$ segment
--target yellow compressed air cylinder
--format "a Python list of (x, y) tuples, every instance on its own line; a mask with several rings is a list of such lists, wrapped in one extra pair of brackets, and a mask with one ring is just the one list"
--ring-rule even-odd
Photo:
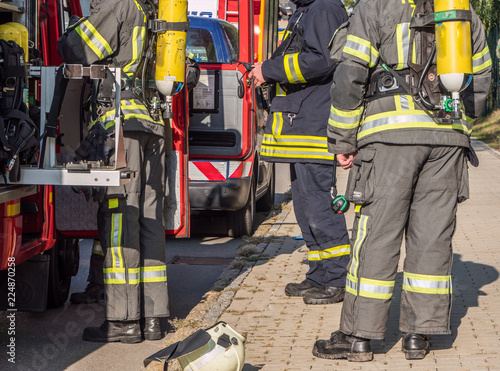
[(15, 22), (9, 22), (4, 25), (13, 27), (16, 29), (20, 32), (20, 43), (19, 45), (23, 48), (24, 54), (24, 61), (27, 62), (28, 60), (28, 56), (29, 50), (28, 46), (29, 40), (28, 29), (23, 25), (19, 23)]
[(451, 92), (456, 94), (465, 88), (472, 72), (472, 60), (471, 37), (470, 22), (461, 20), (453, 21), (446, 20), (456, 18), (456, 10), (469, 10), (469, 0), (434, 0), (434, 7), (436, 24), (435, 28), (437, 73), (443, 86)]
[(158, 19), (164, 20), (167, 24), (167, 31), (158, 34), (156, 50), (156, 62), (155, 79), (158, 90), (165, 96), (172, 96), (181, 90), (185, 77), (186, 39), (187, 32), (187, 27), (183, 27), (187, 21), (187, 12), (188, 4), (187, 0), (159, 0), (158, 9)]
[(27, 28), (21, 24), (16, 22), (10, 22), (0, 25), (0, 39), (8, 41), (13, 41), (20, 46), (21, 46), (24, 52), (23, 63), (27, 62), (28, 52), (28, 44), (29, 40)]

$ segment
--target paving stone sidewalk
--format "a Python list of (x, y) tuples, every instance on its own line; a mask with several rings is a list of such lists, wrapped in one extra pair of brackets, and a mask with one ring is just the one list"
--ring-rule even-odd
[[(500, 257), (499, 239), (500, 213), (500, 154), (490, 149), (481, 142), (473, 141), (480, 161), (480, 167), (470, 169), (470, 199), (459, 205), (458, 219), (453, 244), (454, 250), (453, 283), (453, 306), (451, 318), (452, 335), (446, 336), (432, 336), (431, 341), (431, 351), (423, 361), (407, 361), (401, 351), (400, 334), (398, 328), (400, 290), (402, 278), (402, 269), (398, 274), (385, 341), (373, 341), (374, 361), (366, 363), (352, 363), (344, 360), (334, 361), (315, 358), (311, 352), (315, 340), (328, 338), (331, 332), (338, 328), (341, 304), (325, 305), (305, 305), (301, 298), (287, 297), (284, 293), (285, 283), (302, 281), (307, 268), (307, 249), (303, 241), (293, 238), (301, 235), (295, 219), (291, 202), (285, 205), (266, 234), (267, 242), (259, 244), (264, 250), (261, 256), (268, 259), (259, 260), (238, 277), (238, 285), (230, 287), (231, 297), (219, 318), (246, 336), (246, 355), (244, 371), (261, 370), (407, 370), (500, 370), (500, 285), (499, 281)], [(339, 190), (344, 190), (347, 172), (339, 171)], [(352, 225), (353, 213), (346, 214), (349, 229)]]

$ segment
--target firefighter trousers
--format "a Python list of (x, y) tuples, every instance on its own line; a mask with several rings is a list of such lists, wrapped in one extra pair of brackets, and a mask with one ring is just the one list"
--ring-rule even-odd
[(416, 145), (409, 146), (375, 143), (361, 148), (350, 171), (346, 194), (347, 199), (356, 199), (355, 216), (351, 257), (348, 268), (345, 299), (342, 309), (340, 329), (344, 333), (371, 339), (384, 339), (391, 300), (395, 285), (402, 241), (405, 235), (405, 254), (402, 277), (399, 326), (402, 332), (424, 334), (450, 334), (451, 293), (452, 239), (455, 227), (457, 203), (468, 198), (468, 171), (463, 148), (457, 147)]
[(165, 193), (165, 153), (164, 138), (150, 133), (135, 131), (124, 131), (124, 138), (127, 166), (132, 170), (137, 170), (135, 178), (123, 186), (107, 188), (106, 198), (99, 204), (98, 217), (99, 238), (105, 254), (104, 265), (104, 275), (106, 306), (106, 316), (107, 320), (124, 321), (137, 320), (143, 317), (164, 317), (169, 315), (165, 251), (165, 230), (163, 222), (163, 204)]
[(87, 281), (94, 284), (103, 285), (104, 283), (103, 271), (104, 261), (104, 252), (101, 244), (99, 240), (95, 239), (93, 242), (91, 258), (90, 257), (89, 271)]
[(332, 199), (331, 194), (333, 166), (329, 165), (310, 163), (290, 163), (290, 168), (292, 199), (296, 218), (306, 245), (309, 249), (308, 257), (309, 269), (306, 275), (306, 281), (315, 286), (319, 286), (345, 287), (346, 267), (349, 260), (350, 247), (344, 214), (334, 214), (331, 208)]

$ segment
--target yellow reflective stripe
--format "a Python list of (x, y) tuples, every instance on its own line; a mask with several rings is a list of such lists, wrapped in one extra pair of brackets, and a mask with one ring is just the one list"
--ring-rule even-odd
[(407, 111), (391, 111), (369, 116), (365, 119), (363, 125), (358, 133), (357, 138), (360, 139), (368, 135), (378, 132), (389, 130), (407, 128), (420, 128), (443, 129), (447, 129), (465, 132), (470, 134), (471, 129), (466, 126), (466, 122), (449, 124), (438, 124), (431, 119), (424, 111), (418, 110), (409, 110)]
[(274, 112), (273, 115), (272, 131), (275, 136), (278, 136), (281, 132), (283, 123), (283, 119), (280, 112)]
[(288, 54), (284, 56), (284, 60), (283, 60), (285, 72), (288, 80), (289, 82), (293, 82), (294, 81), (290, 68), (290, 64), (289, 62), (292, 57), (290, 54)]
[(140, 268), (129, 268), (128, 271), (128, 283), (131, 284), (139, 284), (140, 282), (140, 275), (139, 277), (140, 272)]
[(301, 141), (300, 140), (294, 141), (284, 141), (292, 138), (284, 137), (276, 137), (268, 134), (267, 136), (264, 136), (262, 143), (267, 145), (271, 145), (296, 146), (305, 146), (322, 148), (327, 149), (327, 145), (326, 142), (314, 141), (309, 141), (305, 140)]
[(352, 294), (353, 295), (357, 296), (357, 286), (358, 288), (357, 282), (357, 278), (348, 273), (347, 272), (346, 281), (346, 288), (345, 286), (346, 291)]
[(264, 134), (264, 137), (269, 139), (272, 138), (278, 138), (289, 139), (298, 140), (317, 141), (325, 141), (326, 143), (327, 137), (312, 136), (298, 135), (280, 135)]
[(320, 250), (315, 250), (309, 251), (308, 256), (308, 260), (315, 261), (324, 260), (322, 259), (327, 259), (340, 256), (349, 255), (350, 251), (350, 245), (342, 245), (338, 246), (319, 251)]
[(108, 204), (109, 209), (116, 208), (118, 208), (119, 203), (118, 198), (112, 198), (114, 199), (109, 199)]
[(330, 114), (328, 124), (334, 127), (342, 129), (354, 129), (358, 127), (364, 108), (363, 106), (358, 109), (350, 111), (343, 111), (336, 108), (332, 105), (330, 109)]
[[(133, 54), (132, 59), (123, 69), (125, 73), (130, 72), (134, 72), (137, 67), (139, 63), (139, 58), (141, 57), (144, 37), (146, 32), (144, 27), (140, 26), (136, 26), (138, 27), (134, 27), (133, 33), (132, 54)], [(132, 71), (132, 67), (136, 67)]]
[(451, 276), (449, 275), (444, 276), (416, 274), (404, 272), (403, 285), (403, 289), (407, 291), (420, 293), (431, 294), (452, 294), (451, 280)]
[(343, 53), (349, 54), (358, 58), (368, 63), (369, 67), (374, 67), (376, 64), (379, 56), (379, 52), (372, 46), (370, 42), (359, 37), (352, 35), (348, 35), (346, 39), (346, 43), (343, 49)]
[(276, 96), (286, 96), (286, 92), (283, 90), (279, 83), (276, 83)]
[(293, 53), (293, 64), (295, 72), (296, 73), (300, 83), (305, 83), (307, 82), (304, 78), (300, 69), (298, 57), (299, 57), (299, 53), (295, 53), (294, 55)]
[(358, 227), (356, 239), (353, 246), (353, 256), (351, 260), (350, 268), (349, 269), (349, 273), (355, 278), (357, 277), (357, 273), (359, 262), (359, 256), (362, 245), (366, 237), (367, 233), (367, 224), (370, 216), (361, 215), (358, 223)]
[(394, 98), (396, 111), (401, 111), (402, 109), (400, 96), (399, 95), (395, 95)]
[(146, 22), (146, 14), (143, 9), (141, 5), (136, 1), (138, 0), (134, 0), (135, 3), (137, 7), (143, 14), (143, 21)]
[(409, 34), (410, 30), (409, 27), (409, 23), (402, 23), (397, 25), (396, 33), (397, 43), (396, 45), (397, 49), (398, 59), (398, 63), (395, 70), (401, 70), (407, 67), (407, 63), (406, 59), (408, 54), (409, 48)]
[(472, 70), (472, 71), (474, 74), (479, 72), (483, 70), (492, 65), (492, 63), (491, 59), (488, 59), (487, 61), (482, 64), (478, 66), (474, 66)]
[(351, 245), (347, 244), (346, 245), (342, 245), (334, 247), (321, 251), (320, 252), (321, 258), (323, 259), (327, 259), (340, 256), (349, 255), (350, 251), (350, 246)]
[(103, 251), (102, 246), (99, 240), (94, 240), (92, 248), (92, 254), (94, 254), (104, 256), (104, 252)]
[[(298, 158), (296, 157), (304, 158), (334, 160), (334, 154), (329, 153), (327, 149), (315, 149), (316, 154), (310, 154), (314, 150), (311, 148), (296, 148), (298, 147), (291, 148), (275, 146), (266, 146), (262, 146), (261, 154), (268, 156), (276, 157), (289, 158)], [(294, 151), (296, 153), (290, 153)], [(308, 152), (309, 154), (304, 154)]]
[(295, 53), (293, 54), (289, 54), (285, 55), (284, 60), (283, 58), (284, 67), (287, 78), (289, 82), (294, 84), (301, 83), (307, 83), (303, 76), (301, 72), (299, 63), (298, 59), (299, 53)]
[(10, 217), (16, 215), (20, 214), (20, 202), (15, 202), (17, 203), (9, 204), (7, 205), (6, 214), (6, 216)]
[(147, 283), (148, 282), (163, 282), (167, 281), (166, 265), (162, 265), (160, 266), (156, 266), (140, 267), (140, 272), (141, 276), (140, 278), (141, 282)]
[(125, 274), (125, 268), (105, 268), (103, 269), (104, 277), (104, 283), (107, 284), (124, 284), (126, 283)]
[(111, 216), (111, 243), (110, 247), (112, 254), (112, 265), (116, 268), (120, 268), (124, 266), (122, 256), (121, 249), (122, 223), (122, 213), (113, 213)]
[(397, 27), (396, 31), (397, 45), (396, 43), (398, 58), (398, 63), (396, 69), (399, 70), (403, 68), (404, 66), (403, 44), (402, 25), (403, 24), (398, 24)]
[(395, 281), (387, 281), (371, 279), (361, 277), (359, 283), (359, 296), (378, 299), (384, 299), (386, 300), (392, 297)]
[(85, 42), (92, 51), (96, 54), (100, 61), (101, 60), (105, 58), (105, 57), (102, 52), (98, 49), (86, 34), (81, 29), (77, 27), (75, 30), (79, 35)]

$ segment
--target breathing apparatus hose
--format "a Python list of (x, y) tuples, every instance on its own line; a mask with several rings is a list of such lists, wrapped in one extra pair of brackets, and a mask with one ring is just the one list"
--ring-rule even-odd
[[(140, 97), (138, 97), (144, 104), (148, 110), (152, 107), (148, 100), (146, 96), (146, 73), (149, 62), (152, 55), (152, 51), (156, 41), (156, 33), (153, 32), (148, 38), (149, 43), (144, 53), (142, 61), (140, 67), (134, 72), (133, 79), (133, 85), (135, 86), (137, 76), (140, 68), (141, 75), (141, 90)], [(147, 17), (146, 24), (149, 25), (150, 14), (153, 14), (153, 19), (157, 19), (157, 9), (152, 0), (147, 0), (148, 5), (149, 5), (151, 10), (147, 12)]]
[(440, 106), (435, 105), (428, 101), (426, 99), (423, 94), (422, 87), (424, 79), (433, 61), (436, 51), (436, 44), (437, 43), (433, 42), (431, 52), (421, 73), (418, 84), (418, 95), (420, 99), (420, 100), (425, 107), (430, 110), (435, 110), (440, 109)]

